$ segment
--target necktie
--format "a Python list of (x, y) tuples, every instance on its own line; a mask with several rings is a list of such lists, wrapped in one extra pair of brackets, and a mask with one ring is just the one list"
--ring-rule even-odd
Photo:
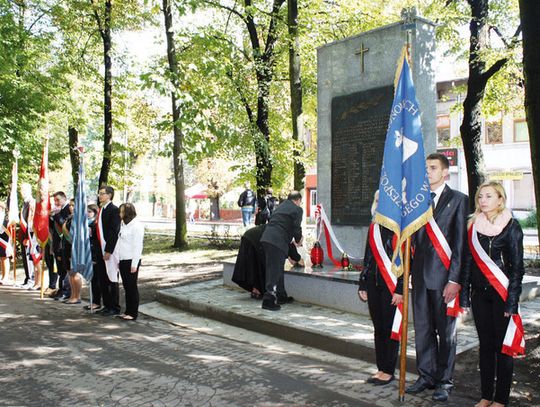
[(431, 205), (434, 210), (435, 208), (435, 200), (436, 194), (435, 192), (431, 192)]

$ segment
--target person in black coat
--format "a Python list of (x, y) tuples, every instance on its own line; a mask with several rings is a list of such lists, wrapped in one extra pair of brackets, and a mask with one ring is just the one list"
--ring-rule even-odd
[[(233, 274), (232, 281), (251, 294), (251, 298), (256, 299), (262, 299), (265, 285), (266, 275), (265, 254), (261, 239), (267, 225), (260, 225), (247, 230), (242, 236)], [(277, 288), (277, 297), (279, 303), (291, 302), (293, 299), (287, 295), (282, 278), (278, 281)], [(298, 253), (295, 245), (291, 243), (289, 247), (288, 257), (290, 262), (294, 265), (301, 261), (301, 257)]]
[(255, 216), (255, 225), (261, 225), (266, 224), (269, 220), (273, 212), (276, 205), (276, 197), (273, 196), (273, 192), (272, 188), (267, 188), (266, 195), (257, 198), (257, 212)]
[(441, 259), (427, 230), (427, 226), (422, 227), (414, 236), (415, 251), (411, 266), (412, 284), (412, 300), (414, 319), (417, 371), (418, 369), (419, 379), (405, 390), (410, 394), (417, 394), (426, 389), (436, 389), (431, 398), (436, 401), (446, 401), (453, 387), (453, 375), (457, 341), (456, 318), (447, 314), (447, 304), (456, 298), (460, 288), (462, 270), (465, 259), (467, 240), (466, 221), (468, 213), (468, 197), (460, 192), (453, 190), (444, 183), (449, 170), (449, 161), (443, 154), (435, 153), (427, 156), (427, 171), (432, 197), (432, 204), (434, 208), (434, 220), (438, 226), (451, 251), (451, 256), (448, 270)]
[(478, 263), (479, 259), (472, 255), (472, 247), (467, 258), (461, 296), (461, 304), (465, 309), (472, 305), (473, 315), (480, 343), (479, 360), (481, 383), (481, 399), (476, 407), (501, 407), (508, 404), (513, 372), (513, 356), (502, 352), (504, 339), (511, 316), (518, 313), (519, 298), (522, 290), (522, 279), (524, 274), (523, 253), (523, 233), (519, 222), (513, 218), (509, 210), (505, 208), (506, 202), (506, 194), (502, 185), (496, 182), (488, 182), (480, 186), (475, 197), (476, 210), (469, 222), (470, 229), (474, 225), (476, 235), (483, 250), (493, 261), (508, 279), (507, 298), (503, 299), (481, 270)]
[(118, 278), (116, 274), (116, 281), (113, 281), (108, 274), (105, 262), (109, 260), (113, 253), (117, 243), (121, 220), (120, 221), (119, 210), (112, 202), (114, 195), (114, 189), (108, 185), (99, 189), (99, 200), (101, 207), (98, 215), (96, 231), (101, 249), (102, 256), (98, 257), (94, 270), (98, 275), (104, 307), (98, 312), (102, 315), (107, 316), (118, 315), (120, 312)]
[[(399, 341), (391, 338), (393, 323), (397, 305), (402, 303), (403, 283), (402, 276), (397, 279), (396, 286), (394, 293), (390, 291), (374, 256), (371, 244), (373, 237), (374, 228), (379, 228), (381, 239), (386, 256), (391, 259), (393, 254), (394, 244), (393, 246), (394, 232), (375, 223), (369, 228), (363, 263), (363, 270), (360, 275), (358, 296), (363, 301), (367, 301), (370, 315), (374, 326), (374, 334), (377, 370), (376, 374), (368, 379), (367, 382), (376, 385), (385, 385), (393, 381), (399, 347)], [(372, 215), (374, 215), (378, 199), (378, 192), (377, 190), (372, 208)]]
[[(55, 206), (50, 215), (50, 232), (52, 239), (52, 252), (55, 263), (56, 263), (57, 273), (54, 273), (54, 263), (51, 263), (49, 269), (49, 286), (46, 292), (50, 297), (58, 299), (63, 297), (69, 291), (69, 287), (64, 287), (64, 283), (67, 272), (62, 256), (62, 248), (63, 226), (70, 214), (69, 203), (65, 194), (62, 190), (54, 193), (53, 198)], [(56, 290), (56, 283), (58, 279), (58, 290)]]
[(101, 291), (98, 273), (96, 271), (97, 258), (102, 256), (99, 242), (97, 238), (96, 225), (97, 218), (99, 211), (99, 207), (94, 204), (89, 204), (87, 207), (87, 212), (89, 232), (89, 236), (91, 251), (93, 268), (94, 270), (91, 281), (92, 299), (92, 304), (86, 305), (83, 309), (90, 310), (99, 310), (101, 307)]
[(261, 238), (261, 242), (264, 249), (266, 264), (266, 275), (265, 292), (263, 298), (262, 308), (270, 310), (280, 310), (280, 305), (278, 304), (277, 291), (277, 286), (279, 282), (283, 277), (284, 265), (289, 249), (289, 245), (294, 239), (295, 245), (301, 245), (303, 240), (301, 224), (303, 212), (301, 206), (302, 196), (298, 191), (292, 191), (284, 202), (280, 204), (271, 217)]

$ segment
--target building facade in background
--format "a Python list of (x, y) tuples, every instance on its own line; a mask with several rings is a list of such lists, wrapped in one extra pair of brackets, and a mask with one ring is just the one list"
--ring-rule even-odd
[[(516, 216), (521, 217), (536, 207), (533, 181), (528, 129), (524, 114), (501, 114), (497, 116), (482, 119), (482, 148), (484, 156), (486, 174), (490, 180), (499, 180), (504, 186), (508, 195), (507, 205), (515, 212)], [(448, 156), (451, 162), (449, 186), (468, 194), (467, 174), (466, 167), (459, 129), (462, 119), (462, 112), (454, 107), (462, 104), (465, 94), (467, 78), (437, 82), (437, 150)]]

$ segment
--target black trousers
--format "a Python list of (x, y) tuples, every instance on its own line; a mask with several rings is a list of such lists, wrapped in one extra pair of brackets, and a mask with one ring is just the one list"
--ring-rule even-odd
[(54, 258), (54, 254), (51, 253), (49, 243), (45, 248), (44, 255), (44, 259), (47, 266), (49, 278), (49, 283), (48, 287), (51, 289), (56, 289), (57, 279), (58, 277), (54, 270), (54, 264), (55, 260)]
[(284, 263), (287, 258), (287, 254), (274, 245), (264, 242), (262, 242), (266, 263), (266, 273), (265, 292), (271, 293), (275, 295), (277, 291), (281, 291), (278, 287), (283, 285)]
[(509, 321), (509, 317), (504, 316), (505, 303), (491, 286), (486, 289), (473, 289), (471, 305), (480, 344), (479, 355), (482, 398), (503, 404), (508, 404), (514, 364), (513, 357), (501, 353), (502, 345)]
[(139, 299), (139, 295), (137, 283), (140, 264), (140, 261), (137, 266), (137, 270), (135, 273), (131, 273), (131, 267), (132, 259), (128, 260), (121, 260), (119, 264), (120, 272), (125, 293), (126, 307), (125, 314), (137, 319), (138, 315)]
[(119, 287), (118, 282), (111, 282), (108, 276), (106, 269), (104, 260), (102, 258), (98, 258), (94, 270), (98, 276), (104, 308), (118, 313), (120, 312), (119, 297)]
[(393, 376), (397, 360), (399, 345), (399, 341), (391, 339), (391, 333), (393, 320), (395, 313), (396, 307), (391, 304), (392, 296), (386, 285), (382, 279), (376, 280), (375, 275), (369, 273), (367, 280), (368, 306), (374, 329), (374, 334), (376, 357), (376, 362), (378, 370)]
[(34, 278), (33, 273), (30, 276), (29, 262), (33, 262), (29, 256), (28, 252), (28, 248), (23, 244), (21, 244), (21, 256), (25, 274), (24, 284), (26, 284)]
[(56, 287), (56, 279), (58, 279), (58, 288), (61, 293), (66, 287), (64, 287), (64, 282), (67, 271), (65, 266), (65, 262), (63, 259), (62, 255), (62, 251), (61, 250), (59, 251), (54, 253), (55, 262), (56, 262), (57, 271), (56, 276), (54, 282)]
[(93, 273), (91, 281), (92, 301), (92, 303), (97, 305), (101, 305), (102, 299), (100, 280), (96, 267), (96, 262), (93, 262)]
[(430, 290), (421, 285), (415, 284), (412, 291), (412, 298), (414, 317), (417, 368), (420, 376), (423, 380), (432, 385), (443, 384), (449, 385), (453, 384), (453, 374), (455, 363), (457, 341), (456, 318), (447, 316), (447, 305), (444, 301), (442, 290)]

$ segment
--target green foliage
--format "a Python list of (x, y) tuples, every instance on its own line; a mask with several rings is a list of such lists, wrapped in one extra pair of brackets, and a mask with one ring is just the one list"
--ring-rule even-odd
[(537, 210), (535, 209), (530, 212), (527, 216), (527, 217), (519, 221), (520, 223), (523, 228), (532, 228), (536, 229), (538, 224), (537, 219)]

